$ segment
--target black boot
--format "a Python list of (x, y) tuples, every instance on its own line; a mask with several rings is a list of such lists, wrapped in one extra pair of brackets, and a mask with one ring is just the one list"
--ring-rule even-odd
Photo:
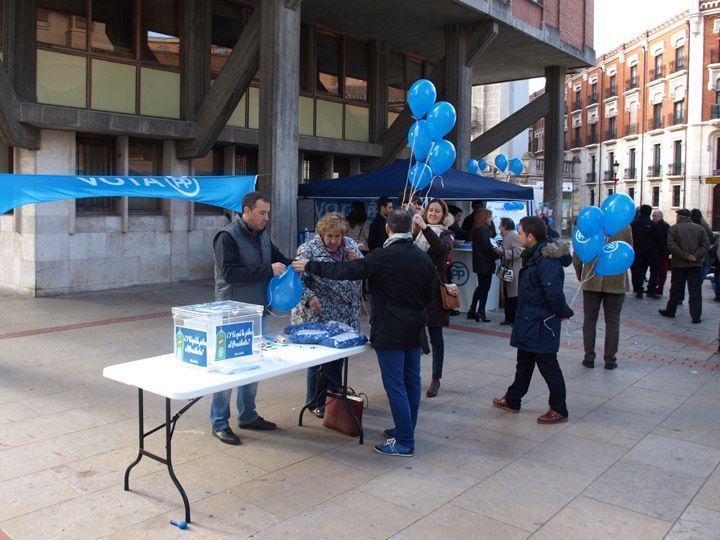
[(491, 320), (487, 318), (486, 319), (485, 312), (483, 311), (479, 311), (477, 315), (476, 321), (489, 322), (491, 322)]

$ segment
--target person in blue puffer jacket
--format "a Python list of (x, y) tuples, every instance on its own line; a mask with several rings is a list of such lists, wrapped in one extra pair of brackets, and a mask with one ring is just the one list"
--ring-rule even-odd
[(515, 378), (504, 396), (493, 400), (494, 406), (516, 413), (520, 410), (522, 397), (527, 393), (536, 363), (550, 390), (548, 411), (537, 419), (538, 423), (549, 424), (567, 421), (566, 390), (563, 375), (557, 359), (560, 342), (561, 321), (575, 314), (566, 302), (563, 290), (564, 280), (564, 267), (568, 267), (572, 262), (568, 246), (564, 243), (547, 239), (547, 225), (538, 217), (525, 217), (520, 222), (517, 239), (519, 244), (525, 248), (521, 256), (523, 264), (519, 277), (517, 313), (511, 337), (511, 346), (518, 348)]

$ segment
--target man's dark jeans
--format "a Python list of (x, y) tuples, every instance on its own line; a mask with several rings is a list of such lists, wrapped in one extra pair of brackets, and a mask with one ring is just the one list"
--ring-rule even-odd
[(653, 293), (657, 290), (657, 285), (659, 265), (659, 255), (636, 254), (631, 273), (632, 274), (633, 290), (636, 293), (642, 293), (643, 291), (645, 277), (649, 267), (650, 273), (647, 290), (648, 293)]
[(513, 408), (519, 409), (521, 405), (521, 399), (527, 393), (536, 364), (549, 389), (549, 408), (564, 416), (568, 416), (568, 411), (566, 405), (566, 389), (563, 375), (557, 359), (557, 353), (533, 353), (518, 348), (515, 378), (513, 383), (507, 390), (505, 398), (508, 404)]
[(690, 314), (693, 321), (700, 321), (702, 313), (702, 304), (700, 275), (701, 269), (699, 266), (689, 267), (672, 268), (671, 273), (671, 284), (670, 297), (666, 309), (670, 315), (675, 316), (678, 303), (682, 301), (686, 284), (688, 289)]
[(583, 338), (585, 353), (584, 361), (593, 362), (595, 358), (596, 329), (601, 303), (604, 311), (605, 327), (604, 359), (606, 363), (615, 363), (619, 343), (620, 325), (620, 315), (625, 297), (625, 293), (607, 293), (591, 291), (583, 291), (584, 320), (583, 325)]

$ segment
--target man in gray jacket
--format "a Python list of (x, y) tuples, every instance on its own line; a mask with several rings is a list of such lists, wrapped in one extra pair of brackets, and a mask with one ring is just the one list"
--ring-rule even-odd
[[(243, 197), (243, 212), (241, 218), (232, 222), (216, 234), (213, 245), (215, 264), (215, 301), (232, 300), (261, 305), (265, 305), (267, 283), (274, 276), (281, 275), (292, 261), (286, 258), (271, 241), (265, 228), (269, 220), (270, 208), (269, 198), (256, 190)], [(257, 415), (255, 404), (258, 382), (237, 388), (238, 424), (240, 428), (266, 431), (275, 429), (276, 425)], [(231, 389), (213, 394), (210, 414), (213, 432), (223, 443), (234, 445), (240, 444), (240, 440), (229, 426)]]
[(710, 246), (707, 234), (701, 226), (692, 222), (690, 210), (685, 209), (677, 210), (677, 223), (669, 228), (667, 240), (669, 250), (671, 254), (671, 290), (666, 309), (658, 311), (663, 317), (675, 318), (677, 306), (683, 296), (686, 283), (688, 290), (690, 311), (692, 323), (701, 323), (702, 306), (700, 272), (706, 255)]

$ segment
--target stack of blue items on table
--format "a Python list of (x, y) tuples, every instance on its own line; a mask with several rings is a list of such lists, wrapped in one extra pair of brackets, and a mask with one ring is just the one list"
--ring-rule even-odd
[(325, 323), (315, 322), (311, 322), (288, 326), (284, 329), (284, 333), (288, 335), (289, 342), (303, 344), (317, 344), (330, 347), (342, 349), (364, 344), (368, 341), (367, 337), (363, 334), (355, 330), (349, 325), (336, 321), (332, 321)]

